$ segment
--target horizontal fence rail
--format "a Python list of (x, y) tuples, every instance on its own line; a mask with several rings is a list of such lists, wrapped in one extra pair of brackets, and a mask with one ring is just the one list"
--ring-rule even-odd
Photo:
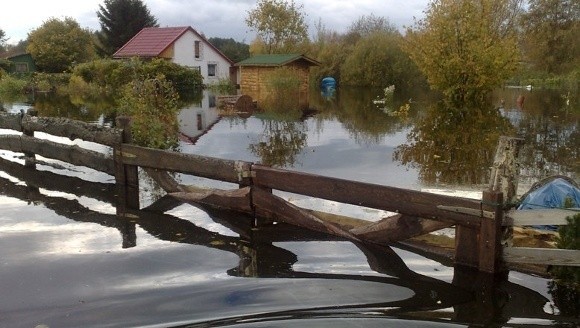
[(124, 165), (130, 165), (176, 172), (195, 175), (201, 177), (235, 183), (240, 182), (241, 177), (237, 162), (232, 160), (226, 160), (198, 155), (178, 153), (171, 151), (151, 149), (133, 145), (123, 144), (119, 154)]
[(395, 212), (411, 216), (435, 220), (441, 220), (455, 224), (477, 227), (480, 223), (480, 218), (476, 215), (462, 214), (440, 209), (436, 206), (445, 204), (454, 207), (473, 209), (481, 213), (481, 202), (473, 200), (411, 190), (367, 183), (352, 181), (329, 177), (279, 169), (258, 165), (252, 165), (252, 174), (254, 183), (259, 186), (304, 195), (355, 205)]
[(83, 166), (112, 175), (114, 174), (114, 165), (111, 156), (98, 152), (85, 149), (76, 145), (67, 145), (47, 140), (24, 136), (12, 135), (0, 135), (0, 148), (10, 150), (15, 152), (32, 153), (48, 158), (54, 159), (69, 163), (74, 165)]

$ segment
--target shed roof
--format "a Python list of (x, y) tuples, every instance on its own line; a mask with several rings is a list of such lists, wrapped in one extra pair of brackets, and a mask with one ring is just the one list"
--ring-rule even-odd
[(305, 62), (310, 66), (318, 66), (321, 64), (319, 62), (304, 55), (300, 54), (263, 54), (261, 55), (256, 55), (244, 60), (237, 63), (236, 66), (255, 66), (276, 67), (283, 66), (292, 62), (299, 61)]
[(180, 27), (165, 27), (161, 28), (157, 27), (147, 27), (138, 32), (137, 34), (118, 50), (113, 54), (113, 58), (142, 57), (158, 57), (178, 39), (188, 31), (192, 32), (204, 41), (208, 45), (211, 47), (232, 64), (234, 63), (200, 34), (196, 30), (189, 26), (182, 26)]

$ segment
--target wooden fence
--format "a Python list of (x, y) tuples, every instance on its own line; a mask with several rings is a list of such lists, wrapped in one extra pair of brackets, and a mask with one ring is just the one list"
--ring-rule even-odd
[[(259, 227), (273, 230), (272, 222), (282, 222), (359, 243), (389, 244), (455, 225), (456, 230), (454, 259), (456, 264), (476, 268), (480, 271), (494, 273), (505, 269), (505, 262), (527, 262), (547, 264), (546, 258), (550, 259), (549, 264), (580, 265), (580, 250), (523, 249), (502, 246), (509, 243), (509, 226), (527, 221), (514, 211), (505, 211), (505, 204), (513, 202), (517, 180), (517, 166), (513, 165), (519, 148), (517, 139), (501, 138), (496, 155), (490, 187), (483, 192), (482, 201), (448, 196), (273, 168), (249, 162), (228, 160), (140, 147), (132, 144), (128, 118), (119, 118), (116, 125), (121, 128), (107, 128), (72, 120), (0, 113), (0, 128), (19, 131), (23, 134), (0, 134), (0, 148), (25, 154), (26, 165), (34, 166), (35, 154), (94, 169), (115, 176), (117, 188), (117, 212), (120, 217), (140, 208), (138, 168), (139, 166), (158, 183), (171, 197), (183, 202), (233, 210), (248, 213), (254, 216)], [(276, 190), (397, 213), (377, 222), (372, 222), (300, 208), (274, 194), (271, 190)], [(168, 172), (177, 172), (236, 184), (240, 186), (230, 190), (200, 188), (179, 184)], [(110, 146), (112, 156), (71, 145), (66, 145), (34, 137), (34, 132), (42, 132), (71, 139), (80, 139)], [(560, 210), (559, 216), (571, 215), (569, 211)], [(539, 217), (548, 215), (552, 217), (557, 214), (542, 212)], [(533, 254), (541, 255), (542, 259), (534, 259)]]

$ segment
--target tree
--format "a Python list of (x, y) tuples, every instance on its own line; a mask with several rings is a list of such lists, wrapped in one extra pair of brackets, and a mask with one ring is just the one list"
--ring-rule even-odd
[(97, 13), (100, 23), (101, 29), (98, 34), (98, 38), (101, 44), (99, 48), (100, 53), (107, 56), (111, 55), (127, 42), (142, 29), (146, 27), (158, 27), (157, 20), (150, 12), (146, 5), (140, 0), (104, 0), (104, 6), (99, 4), (99, 10)]
[(344, 36), (332, 30), (327, 29), (319, 18), (319, 22), (315, 25), (316, 32), (313, 40), (310, 44), (310, 49), (308, 52), (322, 64), (311, 69), (312, 76), (316, 81), (320, 81), (323, 77), (331, 76), (338, 80), (341, 80), (341, 66), (345, 59), (351, 51), (352, 45), (345, 42)]
[(60, 73), (68, 70), (75, 64), (82, 63), (94, 59), (95, 55), (95, 51), (90, 32), (86, 29), (81, 28), (79, 24), (72, 18), (66, 17), (63, 21), (56, 18), (51, 18), (46, 21), (38, 28), (29, 33), (27, 50), (33, 58), (38, 69), (45, 72), (52, 73)]
[(308, 27), (305, 21), (305, 15), (303, 12), (303, 5), (296, 5), (294, 0), (288, 2), (284, 0), (258, 0), (256, 8), (249, 11), (246, 19), (246, 23), (250, 29), (254, 30), (265, 45), (265, 52), (270, 54), (275, 53), (279, 53), (290, 52), (302, 43), (308, 41)]
[(4, 53), (6, 49), (5, 48), (5, 44), (7, 40), (7, 38), (4, 31), (1, 28), (0, 31), (0, 54), (2, 54)]
[(431, 87), (442, 92), (445, 96), (459, 104), (484, 98), (487, 93), (511, 76), (518, 66), (519, 58), (514, 20), (521, 5), (521, 0), (483, 0), (479, 1), (463, 0), (433, 0), (428, 6), (423, 20), (415, 21), (414, 27), (408, 28), (403, 47), (427, 78)]
[(360, 39), (369, 36), (374, 33), (379, 32), (385, 32), (393, 34), (397, 32), (397, 28), (389, 22), (386, 18), (374, 16), (374, 13), (368, 16), (364, 15), (360, 17), (354, 22), (350, 26), (346, 35), (346, 37), (350, 42), (354, 43)]
[(352, 50), (347, 52), (346, 58), (342, 62), (340, 67), (342, 84), (348, 85), (384, 87), (391, 85), (406, 86), (419, 75), (417, 69), (400, 47), (400, 40), (401, 36), (394, 25), (390, 24), (386, 18), (372, 15), (362, 16), (351, 25), (344, 39), (343, 50), (349, 45)]
[(523, 30), (523, 47), (526, 58), (537, 69), (551, 73), (563, 73), (580, 65), (580, 1), (576, 0), (530, 0), (528, 11), (521, 16), (521, 23)]
[(231, 38), (227, 39), (223, 38), (217, 38), (209, 38), (208, 41), (230, 59), (234, 62), (238, 62), (245, 59), (249, 57), (250, 55), (249, 45), (244, 43), (237, 42)]

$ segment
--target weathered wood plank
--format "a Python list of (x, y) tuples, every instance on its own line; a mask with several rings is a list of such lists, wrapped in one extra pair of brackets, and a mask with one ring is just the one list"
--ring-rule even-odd
[(546, 265), (580, 266), (580, 250), (557, 249), (537, 248), (509, 247), (503, 248), (503, 257), (506, 262), (511, 263), (530, 263)]
[(360, 241), (356, 236), (331, 223), (325, 222), (311, 213), (294, 205), (275, 195), (258, 187), (253, 187), (252, 192), (252, 202), (257, 216), (271, 218), (276, 221), (283, 222), (303, 227), (309, 229), (335, 235), (353, 241)]
[(65, 118), (47, 117), (36, 117), (25, 115), (22, 119), (22, 128), (34, 131), (43, 132), (53, 135), (68, 138), (71, 140), (80, 139), (109, 146), (113, 146), (122, 142), (122, 130), (118, 129), (100, 126), (88, 123)]
[(186, 192), (178, 192), (170, 193), (169, 195), (181, 201), (189, 203), (198, 203), (214, 207), (223, 209), (240, 211), (246, 213), (251, 213), (253, 212), (251, 204), (250, 193), (250, 186), (238, 189), (232, 190), (208, 189), (203, 189), (193, 190), (193, 188)]
[(22, 132), (21, 115), (19, 114), (0, 113), (0, 128), (3, 129), (8, 129), (17, 131)]
[(172, 151), (151, 149), (132, 145), (123, 145), (122, 158), (124, 164), (134, 165), (138, 166), (190, 174), (206, 178), (235, 183), (240, 182), (241, 176), (237, 170), (236, 161), (215, 158), (189, 154), (176, 153)]
[(479, 264), (479, 246), (478, 242), (479, 238), (478, 229), (462, 226), (456, 226), (455, 235), (455, 251), (454, 262), (459, 265), (474, 268), (478, 268)]
[(349, 230), (362, 240), (376, 242), (374, 243), (386, 244), (407, 239), (452, 226), (449, 223), (406, 216), (398, 214), (394, 216), (385, 218), (375, 223)]
[(421, 192), (412, 190), (352, 181), (329, 177), (272, 168), (259, 165), (252, 165), (252, 173), (256, 175), (253, 179), (255, 184), (260, 186), (339, 202), (390, 211), (421, 218), (445, 221), (450, 223), (474, 227), (478, 227), (481, 218), (460, 213), (455, 213), (436, 208), (440, 205), (444, 205), (471, 208), (480, 208), (480, 201)]
[(576, 215), (574, 214), (580, 213), (580, 209), (575, 208), (573, 209), (545, 209), (523, 210), (511, 210), (506, 213), (503, 221), (503, 225), (523, 226), (542, 225), (567, 225), (566, 217)]
[(30, 152), (48, 158), (60, 160), (75, 165), (84, 166), (112, 175), (114, 174), (114, 163), (110, 156), (97, 152), (85, 149), (75, 145), (66, 145), (46, 140), (39, 139), (31, 137), (14, 135), (2, 135), (0, 138), (0, 148), (16, 152)]
[(144, 168), (143, 170), (166, 192), (168, 193), (186, 191), (168, 172), (156, 169), (148, 168)]

